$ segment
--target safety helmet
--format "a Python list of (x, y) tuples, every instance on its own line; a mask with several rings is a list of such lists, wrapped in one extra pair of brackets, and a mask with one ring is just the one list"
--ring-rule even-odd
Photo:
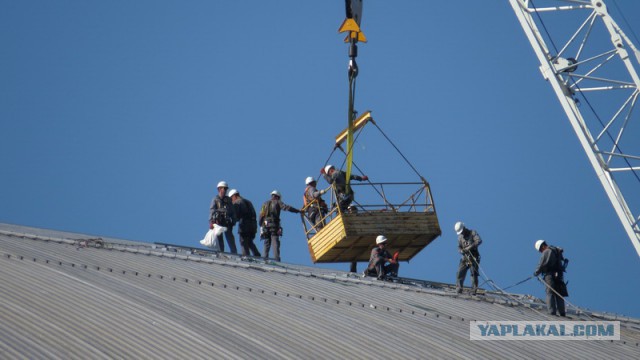
[(271, 193), (271, 195), (275, 195), (276, 196), (281, 197), (281, 193), (277, 190), (273, 190)]
[(335, 168), (334, 167), (333, 165), (327, 165), (327, 167), (326, 165), (324, 169), (326, 174), (327, 173), (328, 173), (331, 168)]
[(235, 189), (233, 189), (229, 191), (228, 196), (231, 197), (234, 195), (235, 195), (239, 194), (237, 190)]
[(465, 227), (463, 222), (459, 221), (455, 223), (454, 229), (459, 236), (463, 231)]
[(387, 239), (384, 235), (378, 235), (376, 239), (376, 244), (386, 243)]
[(227, 188), (228, 188), (228, 185), (226, 181), (220, 181), (217, 185), (218, 188), (222, 187)]
[(311, 183), (317, 181), (312, 177), (307, 177), (305, 181), (305, 184), (308, 185)]
[(534, 246), (537, 251), (540, 251), (541, 246), (544, 244), (546, 244), (545, 240), (538, 240), (536, 241)]

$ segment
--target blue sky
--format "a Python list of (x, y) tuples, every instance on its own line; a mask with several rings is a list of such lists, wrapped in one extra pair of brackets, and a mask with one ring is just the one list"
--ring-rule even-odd
[[(285, 202), (299, 208), (306, 176), (317, 176), (331, 152), (334, 137), (346, 126), (348, 50), (337, 30), (344, 17), (343, 1), (14, 1), (0, 0), (0, 45), (0, 135), (0, 222), (135, 240), (197, 246), (207, 229), (208, 209), (218, 181), (225, 180), (258, 208), (273, 189), (281, 190)], [(378, 124), (431, 185), (443, 234), (400, 270), (403, 276), (453, 283), (459, 259), (453, 225), (459, 219), (481, 234), (482, 270), (503, 288), (531, 276), (539, 257), (532, 244), (539, 238), (564, 248), (571, 261), (568, 276), (571, 303), (590, 309), (640, 317), (638, 306), (640, 261), (549, 84), (541, 78), (536, 57), (507, 1), (365, 1), (362, 27), (370, 42), (359, 45), (356, 109), (371, 110)], [(373, 181), (416, 181), (416, 177), (372, 126), (364, 131), (355, 146), (355, 161)], [(299, 216), (283, 214), (282, 258), (284, 262), (312, 265)], [(612, 15), (624, 26), (615, 9), (622, 9), (629, 24), (640, 24), (640, 1), (618, 0)], [(543, 298), (545, 289), (536, 281), (530, 281), (511, 290)], [(318, 266), (348, 270), (348, 263)]]

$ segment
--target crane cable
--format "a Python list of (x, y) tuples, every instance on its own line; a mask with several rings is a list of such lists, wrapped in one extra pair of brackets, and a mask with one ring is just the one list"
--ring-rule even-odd
[(350, 180), (352, 171), (354, 139), (353, 136), (354, 129), (355, 109), (354, 111), (355, 101), (356, 81), (358, 73), (358, 67), (356, 62), (357, 52), (357, 38), (350, 38), (350, 50), (349, 52), (350, 58), (348, 70), (349, 84), (348, 115), (347, 142), (346, 167), (346, 194), (351, 193)]
[(377, 124), (376, 122), (372, 122), (375, 126), (380, 132), (395, 149), (405, 161), (418, 176), (422, 180), (426, 182), (424, 178), (409, 161), (405, 156), (393, 142), (382, 130)]
[[(584, 100), (595, 117), (603, 128), (603, 129), (607, 129), (606, 128), (602, 120), (593, 107), (583, 92), (573, 78), (574, 77), (569, 76), (569, 78)], [(533, 1), (534, 0), (529, 0), (540, 23), (555, 52), (558, 53), (558, 50), (542, 18)], [(623, 157), (623, 159), (627, 165), (631, 170), (631, 172), (640, 184), (640, 177), (627, 158), (628, 157)], [(609, 130), (605, 130), (606, 133), (610, 140), (618, 151), (622, 154), (624, 154), (620, 148), (618, 144), (614, 139)]]

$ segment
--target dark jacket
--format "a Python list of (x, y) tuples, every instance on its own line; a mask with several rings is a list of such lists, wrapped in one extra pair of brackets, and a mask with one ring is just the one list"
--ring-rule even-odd
[(469, 253), (478, 259), (479, 256), (478, 246), (483, 242), (478, 233), (474, 230), (467, 229), (465, 228), (462, 233), (458, 235), (458, 247), (461, 254)]
[(368, 268), (373, 268), (379, 262), (383, 264), (388, 260), (385, 259), (389, 259), (392, 258), (391, 254), (385, 249), (381, 249), (381, 248), (377, 246), (372, 249), (369, 263)]
[(299, 213), (299, 210), (288, 205), (279, 200), (272, 199), (267, 201), (262, 205), (260, 213), (260, 226), (264, 226), (270, 229), (279, 228), (280, 226), (280, 214), (282, 210), (283, 210), (295, 213)]
[(535, 276), (541, 274), (553, 274), (557, 273), (562, 274), (562, 249), (552, 246), (548, 246), (542, 253), (537, 267), (534, 273)]
[(236, 221), (236, 218), (231, 198), (225, 195), (222, 199), (218, 194), (213, 199), (210, 206), (210, 221), (221, 226), (229, 227), (234, 225)]
[(256, 213), (255, 209), (253, 205), (249, 200), (239, 197), (233, 204), (234, 208), (234, 212), (238, 222), (238, 233), (245, 235), (254, 236), (257, 232), (257, 220)]
[[(340, 170), (335, 170), (331, 175), (323, 174), (324, 179), (330, 184), (335, 186), (337, 193), (346, 193), (346, 173)], [(363, 181), (363, 177), (355, 175), (351, 175), (349, 180)]]

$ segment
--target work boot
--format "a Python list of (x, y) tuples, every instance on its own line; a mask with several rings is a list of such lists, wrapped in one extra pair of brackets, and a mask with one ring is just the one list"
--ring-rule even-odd
[(477, 288), (473, 288), (471, 292), (471, 296), (472, 294), (473, 296), (477, 295)]
[(462, 292), (462, 288), (456, 288), (456, 293), (461, 294)]

